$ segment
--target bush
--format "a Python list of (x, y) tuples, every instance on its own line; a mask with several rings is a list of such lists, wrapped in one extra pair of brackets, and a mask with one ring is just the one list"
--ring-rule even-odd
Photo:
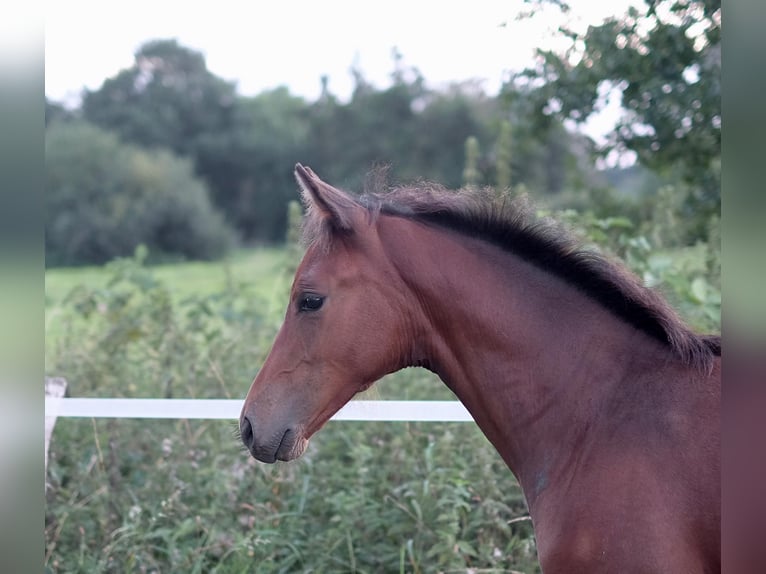
[(701, 333), (721, 333), (721, 307), (720, 220), (714, 217), (710, 220), (707, 241), (688, 246), (679, 246), (671, 236), (676, 219), (674, 213), (670, 212), (663, 217), (645, 221), (637, 226), (628, 218), (619, 216), (613, 217), (598, 217), (589, 212), (582, 213), (572, 210), (556, 211), (555, 218), (577, 229), (586, 246), (621, 260), (642, 279), (644, 284), (661, 292), (692, 328)]
[[(493, 447), (475, 425), (455, 423), (330, 423), (314, 437), (307, 453), (295, 463), (268, 466), (254, 462), (232, 433), (237, 421), (60, 419), (50, 451), (45, 530), (45, 572), (197, 572), (278, 574), (296, 572), (395, 572), (538, 571), (532, 529), (519, 486)], [(109, 279), (102, 287), (77, 286), (58, 309), (65, 326), (48, 352), (52, 372), (67, 377), (71, 396), (243, 398), (258, 365), (262, 364), (280, 324), (281, 312), (251, 284), (232, 279), (223, 290), (206, 295), (180, 297), (175, 287), (144, 266), (142, 249), (133, 258), (114, 261), (107, 268)], [(383, 381), (377, 392), (404, 399), (451, 398), (450, 391), (424, 370), (407, 369)], [(284, 291), (270, 295), (284, 302)]]
[(114, 135), (82, 122), (53, 123), (46, 131), (46, 260), (48, 265), (70, 265), (103, 263), (116, 257), (131, 255), (139, 244), (145, 244), (156, 258), (216, 259), (225, 254), (233, 242), (234, 234), (211, 205), (205, 185), (194, 177), (190, 164), (165, 151), (149, 151), (121, 143)]

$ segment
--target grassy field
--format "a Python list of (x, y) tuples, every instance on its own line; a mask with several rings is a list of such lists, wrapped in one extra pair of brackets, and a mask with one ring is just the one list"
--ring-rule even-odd
[[(518, 484), (482, 433), (471, 423), (330, 423), (317, 434), (302, 459), (289, 464), (263, 465), (248, 457), (234, 435), (235, 421), (150, 421), (61, 419), (57, 424), (50, 451), (45, 530), (45, 572), (176, 572), (261, 573), (328, 572), (389, 573), (538, 572), (534, 539), (526, 508)], [(142, 254), (98, 268), (57, 269), (46, 272), (46, 367), (48, 374), (67, 377), (71, 396), (201, 398), (243, 398), (268, 352), (283, 316), (297, 254), (284, 249), (240, 251), (224, 263), (190, 263), (145, 267)], [(705, 245), (673, 250), (653, 250), (645, 238), (618, 233), (609, 244), (650, 285), (661, 287), (691, 324), (707, 332), (720, 330), (720, 249)], [(386, 399), (451, 399), (451, 392), (428, 372), (408, 368), (379, 382), (367, 396)], [(600, 234), (605, 222), (598, 220), (591, 226)]]
[[(240, 250), (222, 262), (193, 262), (152, 266), (152, 274), (157, 280), (166, 282), (171, 289), (171, 294), (176, 301), (181, 301), (187, 297), (211, 295), (222, 292), (234, 285), (248, 283), (256, 295), (270, 306), (268, 312), (277, 312), (284, 304), (283, 296), (292, 278), (286, 265), (288, 256), (284, 248), (262, 248), (250, 250)], [(75, 288), (87, 287), (93, 289), (104, 289), (110, 281), (114, 279), (114, 274), (107, 265), (97, 267), (57, 268), (46, 271), (46, 337), (49, 348), (55, 343), (62, 330), (62, 316), (67, 306), (66, 301)]]
[[(242, 450), (233, 434), (234, 421), (149, 421), (62, 419), (57, 424), (50, 451), (45, 531), (47, 572), (468, 572), (536, 572), (535, 548), (529, 521), (513, 521), (527, 513), (518, 485), (487, 440), (472, 423), (330, 423), (315, 436), (305, 456), (294, 463), (269, 466), (255, 462)], [(145, 268), (139, 259), (119, 261), (103, 268), (49, 270), (46, 275), (46, 363), (48, 374), (66, 376), (71, 396), (243, 398), (281, 322), (294, 261), (285, 249), (242, 251), (225, 263), (188, 263)], [(379, 382), (371, 398), (450, 399), (452, 394), (428, 372), (410, 368)]]
[[(251, 281), (262, 295), (269, 296), (284, 288), (291, 278), (284, 270), (287, 257), (286, 249), (277, 247), (245, 250), (239, 250), (222, 262), (199, 262), (177, 263), (153, 266), (152, 273), (159, 279), (172, 283), (174, 294), (180, 298), (191, 295), (213, 294), (225, 288), (229, 281)], [(111, 277), (107, 266), (63, 268), (50, 269), (46, 273), (46, 300), (49, 305), (60, 304), (73, 288), (80, 285), (95, 287), (104, 287)]]

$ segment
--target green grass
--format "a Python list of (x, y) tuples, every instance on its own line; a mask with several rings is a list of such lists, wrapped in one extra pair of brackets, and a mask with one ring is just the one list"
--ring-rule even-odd
[[(175, 263), (152, 266), (152, 272), (160, 280), (168, 282), (172, 288), (174, 296), (181, 298), (186, 296), (211, 294), (224, 289), (229, 281), (247, 281), (252, 283), (262, 295), (269, 296), (283, 287), (291, 278), (283, 272), (287, 256), (285, 248), (274, 248), (245, 249), (239, 250), (225, 260), (218, 262), (197, 262)], [(60, 304), (71, 290), (80, 285), (87, 285), (93, 287), (104, 287), (110, 278), (109, 270), (104, 266), (96, 267), (54, 268), (46, 271), (46, 302), (48, 307)]]
[[(488, 441), (473, 423), (330, 423), (313, 438), (305, 455), (295, 462), (270, 466), (258, 463), (243, 452), (233, 433), (235, 421), (90, 420), (62, 419), (56, 425), (50, 452), (45, 526), (46, 572), (216, 572), (220, 573), (375, 572), (538, 572), (531, 523), (514, 521), (527, 511), (518, 484)], [(46, 372), (67, 377), (71, 396), (243, 398), (268, 352), (283, 317), (295, 257), (284, 249), (241, 251), (224, 263), (185, 263), (145, 268), (139, 260), (124, 260), (102, 268), (53, 269), (46, 272)], [(622, 244), (633, 268), (646, 278), (670, 289), (685, 316), (702, 329), (720, 327), (720, 277), (705, 268), (709, 253), (702, 248), (654, 252), (638, 240)], [(367, 397), (390, 399), (446, 399), (454, 397), (430, 372), (408, 368), (379, 382)]]
[[(239, 250), (225, 260), (218, 262), (196, 262), (176, 263), (152, 266), (152, 273), (159, 280), (167, 283), (175, 300), (191, 296), (210, 295), (224, 290), (233, 283), (249, 283), (257, 294), (275, 305), (281, 304), (280, 297), (288, 287), (292, 278), (286, 269), (287, 253), (284, 248), (259, 248), (261, 249)], [(85, 286), (96, 289), (105, 288), (113, 275), (107, 266), (59, 268), (48, 269), (45, 274), (46, 321), (57, 316), (56, 310), (64, 306), (66, 298), (76, 287)], [(55, 334), (56, 326), (46, 324), (46, 335)]]
[[(271, 466), (258, 463), (244, 453), (233, 433), (235, 421), (161, 421), (62, 419), (56, 425), (50, 452), (46, 514), (46, 572), (291, 572), (464, 572), (471, 567), (483, 572), (537, 572), (531, 524), (508, 522), (527, 512), (517, 482), (482, 433), (471, 423), (330, 423), (313, 438), (306, 454), (296, 462)], [(187, 263), (146, 268), (130, 259), (104, 268), (47, 271), (47, 327), (46, 356), (48, 373), (67, 377), (71, 396), (188, 397), (243, 398), (280, 325), (290, 281), (290, 257), (285, 250), (242, 251), (225, 264)], [(410, 368), (381, 381), (367, 396), (406, 399), (452, 398), (447, 388), (426, 371)]]
[[(239, 250), (225, 260), (218, 262), (195, 262), (164, 264), (150, 267), (153, 277), (167, 285), (171, 296), (176, 303), (190, 297), (202, 297), (212, 295), (247, 284), (253, 295), (257, 297), (269, 316), (280, 317), (286, 303), (285, 295), (292, 279), (287, 263), (289, 258), (288, 252), (283, 248), (260, 248), (247, 250)], [(65, 324), (73, 320), (68, 311), (72, 305), (66, 299), (79, 289), (105, 290), (115, 275), (108, 265), (95, 267), (57, 268), (47, 270), (45, 276), (46, 312), (45, 316), (46, 354), (46, 367), (50, 364), (48, 358), (61, 340)]]

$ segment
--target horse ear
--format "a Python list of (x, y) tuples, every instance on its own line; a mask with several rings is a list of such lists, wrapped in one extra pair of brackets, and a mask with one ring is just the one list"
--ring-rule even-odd
[(295, 176), (301, 188), (303, 201), (308, 210), (309, 216), (317, 216), (337, 230), (348, 232), (352, 231), (353, 227), (352, 223), (353, 213), (358, 206), (350, 196), (323, 181), (309, 168), (298, 163), (295, 167)]

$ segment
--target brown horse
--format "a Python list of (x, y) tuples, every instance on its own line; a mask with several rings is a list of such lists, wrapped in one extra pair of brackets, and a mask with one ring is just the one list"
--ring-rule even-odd
[(241, 439), (259, 461), (291, 460), (302, 454), (310, 437), (351, 398), (384, 375), (409, 366), (422, 366), (436, 373), (459, 398), (518, 479), (525, 494), (534, 525), (540, 562), (544, 572), (642, 572), (703, 573), (720, 571), (720, 338), (695, 335), (666, 303), (620, 265), (576, 246), (551, 227), (531, 220), (513, 204), (491, 201), (477, 192), (448, 192), (432, 186), (353, 198), (322, 181), (309, 169), (297, 164), (296, 173), (308, 210), (305, 227), (309, 246), (294, 280), (285, 321), (245, 400), (240, 419)]

